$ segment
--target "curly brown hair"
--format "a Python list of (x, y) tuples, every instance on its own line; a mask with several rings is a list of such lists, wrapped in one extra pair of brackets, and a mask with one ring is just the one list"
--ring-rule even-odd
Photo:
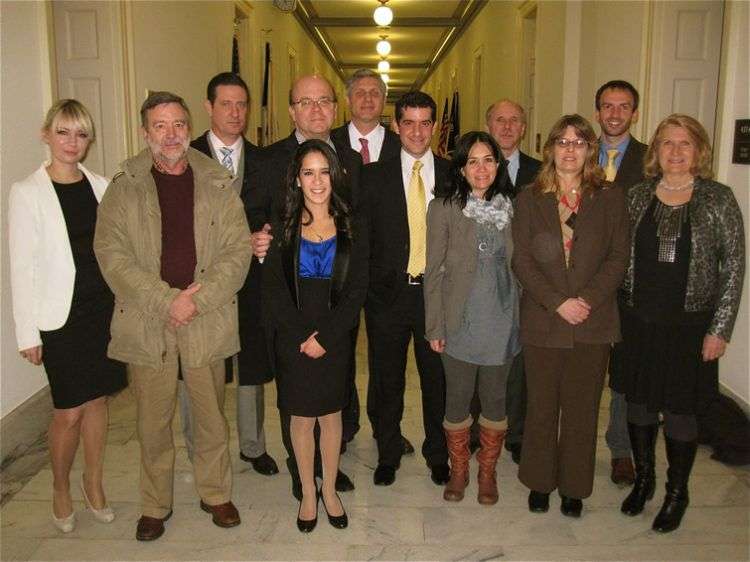
[(545, 193), (553, 193), (559, 196), (560, 187), (554, 160), (554, 149), (556, 141), (563, 136), (568, 127), (573, 127), (576, 132), (576, 136), (588, 142), (587, 152), (581, 179), (581, 192), (583, 196), (601, 188), (605, 181), (605, 175), (598, 163), (598, 155), (599, 147), (597, 137), (592, 126), (585, 118), (578, 114), (563, 115), (552, 127), (543, 148), (543, 162), (539, 173), (533, 185), (535, 190)]
[(663, 137), (666, 127), (671, 126), (683, 128), (689, 135), (694, 145), (696, 154), (690, 170), (691, 175), (704, 179), (712, 179), (714, 174), (711, 167), (712, 159), (712, 149), (709, 137), (704, 127), (694, 118), (684, 114), (675, 113), (667, 117), (660, 122), (651, 140), (644, 159), (644, 167), (645, 177), (654, 178), (662, 175), (662, 170), (659, 162), (658, 149)]

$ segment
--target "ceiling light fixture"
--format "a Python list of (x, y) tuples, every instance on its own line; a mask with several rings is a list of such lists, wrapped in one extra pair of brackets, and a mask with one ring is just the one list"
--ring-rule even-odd
[(378, 54), (382, 57), (386, 57), (390, 54), (391, 50), (391, 44), (387, 40), (387, 35), (382, 35), (380, 41), (376, 45), (376, 50)]
[(382, 5), (375, 9), (373, 14), (373, 18), (376, 24), (381, 27), (387, 27), (392, 22), (393, 18), (393, 12), (390, 7), (386, 6), (387, 0), (379, 0)]
[(385, 73), (389, 72), (390, 68), (390, 63), (386, 60), (382, 60), (378, 62), (377, 70), (381, 73)]

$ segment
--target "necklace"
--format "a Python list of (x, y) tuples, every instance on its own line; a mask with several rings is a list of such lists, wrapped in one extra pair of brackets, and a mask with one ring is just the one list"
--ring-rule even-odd
[(659, 182), (657, 187), (660, 187), (667, 191), (676, 192), (680, 192), (685, 191), (693, 187), (694, 179), (690, 179), (689, 181), (684, 184), (677, 186), (669, 186), (662, 178)]

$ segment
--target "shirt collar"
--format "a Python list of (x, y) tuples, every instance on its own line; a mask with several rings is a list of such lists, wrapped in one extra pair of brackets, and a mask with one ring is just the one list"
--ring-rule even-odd
[(233, 159), (237, 157), (242, 149), (243, 143), (243, 137), (240, 135), (235, 142), (231, 145), (227, 145), (223, 143), (213, 131), (214, 130), (209, 130), (208, 134), (208, 138), (214, 150), (215, 154), (221, 156), (220, 148), (225, 147), (233, 149), (232, 155)]
[[(302, 144), (303, 143), (307, 140), (299, 131), (300, 130), (295, 129), (294, 134), (298, 144)], [(326, 143), (335, 151), (336, 149), (329, 135), (325, 140)]]

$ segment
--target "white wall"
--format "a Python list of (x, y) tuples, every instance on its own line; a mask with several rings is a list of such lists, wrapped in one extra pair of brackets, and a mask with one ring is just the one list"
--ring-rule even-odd
[(2, 290), (0, 294), (1, 319), (0, 330), (0, 416), (4, 416), (47, 384), (42, 367), (35, 367), (20, 358), (17, 349), (11, 302), (7, 237), (7, 206), (9, 190), (13, 182), (22, 179), (38, 168), (47, 155), (39, 133), (46, 109), (50, 105), (51, 95), (45, 26), (46, 17), (45, 4), (40, 2), (2, 1), (0, 5), (0, 47), (2, 54), (1, 112), (0, 161), (0, 205), (2, 209), (2, 218), (0, 226)]
[[(721, 79), (719, 98), (720, 112), (714, 163), (718, 180), (732, 187), (743, 213), (745, 225), (745, 239), (746, 253), (750, 248), (750, 165), (731, 164), (735, 119), (750, 119), (750, 81), (747, 74), (750, 67), (748, 32), (750, 25), (750, 4), (743, 0), (735, 0), (726, 3)], [(731, 342), (725, 356), (720, 363), (720, 381), (733, 394), (743, 401), (746, 411), (750, 404), (750, 295), (748, 289), (748, 270), (746, 273), (741, 305)]]

